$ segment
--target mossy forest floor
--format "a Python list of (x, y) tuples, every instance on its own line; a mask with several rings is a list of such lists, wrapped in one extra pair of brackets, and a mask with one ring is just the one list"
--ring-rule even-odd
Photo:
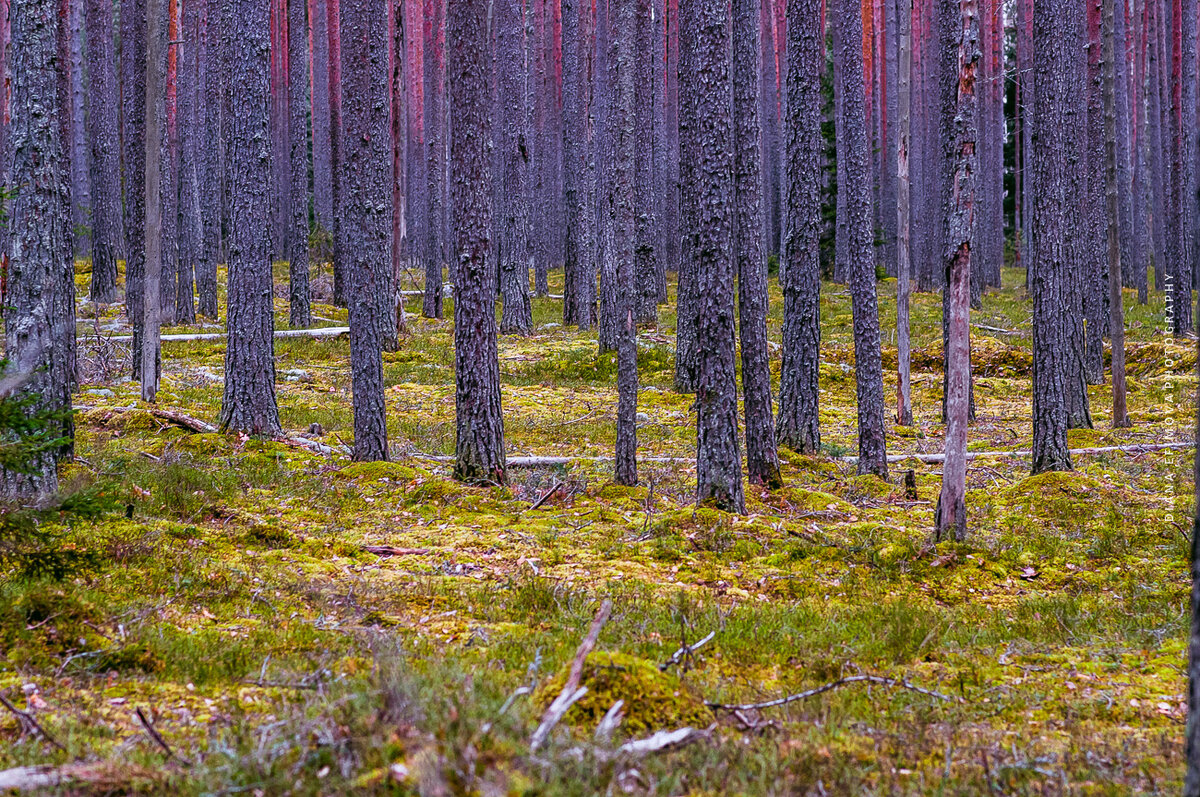
[[(32, 713), (63, 751), (0, 712), (0, 767), (70, 763), (78, 792), (209, 794), (1111, 794), (1176, 792), (1182, 779), (1191, 451), (1079, 457), (1074, 472), (1029, 478), (1029, 460), (983, 457), (969, 467), (970, 540), (935, 544), (930, 533), (940, 467), (908, 460), (882, 482), (837, 458), (856, 449), (850, 305), (846, 287), (826, 284), (822, 299), (822, 427), (826, 456), (783, 455), (786, 487), (774, 493), (748, 486), (746, 517), (693, 509), (694, 467), (642, 463), (640, 488), (615, 487), (606, 463), (510, 472), (508, 486), (470, 487), (452, 481), (447, 465), (418, 456), (453, 453), (452, 321), (412, 317), (398, 352), (384, 354), (392, 463), (359, 464), (283, 442), (188, 431), (143, 411), (136, 384), (118, 379), (116, 347), (95, 338), (124, 328), (117, 308), (80, 307), (81, 358), (89, 375), (77, 400), (77, 461), (62, 468), (64, 485), (101, 484), (116, 492), (127, 511), (66, 531), (62, 542), (97, 553), (96, 566), (61, 583), (24, 581), (9, 573), (0, 580), (0, 694)], [(561, 328), (559, 300), (536, 298), (534, 335), (499, 341), (508, 454), (606, 455), (614, 444), (615, 362), (596, 353), (594, 335)], [(1140, 308), (1128, 291), (1131, 430), (1109, 430), (1109, 387), (1090, 388), (1095, 429), (1071, 432), (1072, 447), (1188, 440), (1195, 409), (1195, 344), (1162, 333), (1163, 296)], [(968, 438), (974, 451), (1030, 448), (1030, 313), (1020, 270), (1009, 269), (1003, 290), (987, 294), (973, 330), (978, 416)], [(353, 443), (346, 339), (286, 339), (276, 341), (279, 413), (292, 436), (319, 423), (328, 446)], [(687, 458), (695, 453), (692, 399), (672, 392), (674, 316), (664, 308), (661, 327), (640, 334), (639, 453)], [(914, 427), (889, 429), (889, 453), (940, 452), (940, 296), (914, 296)], [(166, 343), (159, 406), (214, 423), (220, 406), (224, 343)], [(529, 739), (605, 596), (614, 607), (583, 673), (589, 692), (534, 754)], [(601, 715), (620, 698), (626, 718), (604, 750), (665, 728), (708, 728), (705, 738), (642, 758), (595, 753), (591, 736)], [(894, 678), (950, 696), (949, 702), (905, 688), (858, 682), (778, 708), (732, 713), (704, 704), (766, 701), (858, 673)], [(894, 281), (880, 282), (887, 400), (895, 391)], [(712, 631), (713, 640), (663, 673), (657, 665)], [(285, 265), (277, 268), (277, 327), (286, 327)], [(175, 756), (156, 745), (134, 714), (141, 707)], [(320, 324), (344, 324), (345, 310), (318, 303)], [(780, 339), (781, 301), (772, 280), (771, 338)], [(915, 469), (918, 499), (906, 498), (901, 476)], [(395, 555), (379, 556), (363, 546), (392, 546)]]

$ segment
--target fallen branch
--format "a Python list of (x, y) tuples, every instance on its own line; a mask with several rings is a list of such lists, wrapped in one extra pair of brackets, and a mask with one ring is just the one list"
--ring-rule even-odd
[(42, 727), (32, 715), (17, 708), (2, 694), (0, 694), (0, 705), (1, 705), (16, 716), (24, 728), (35, 730), (39, 735), (56, 748), (65, 753), (68, 752), (66, 748)]
[[(338, 337), (349, 334), (349, 327), (345, 326), (316, 328), (279, 330), (274, 331), (274, 338), (301, 338), (308, 337), (315, 338)], [(216, 341), (223, 340), (227, 337), (227, 333), (189, 333), (187, 334), (170, 334), (161, 336), (161, 342), (183, 342)], [(117, 335), (105, 339), (114, 342), (128, 342), (133, 340), (132, 335)]]
[(684, 727), (673, 731), (659, 731), (646, 738), (627, 742), (619, 747), (616, 751), (617, 756), (642, 756), (668, 749), (677, 747), (708, 735), (708, 731), (702, 731), (688, 727)]
[(529, 511), (535, 510), (541, 507), (550, 496), (562, 486), (562, 481), (556, 481), (552, 487), (542, 495), (530, 506)]
[(660, 671), (664, 671), (677, 664), (686, 656), (691, 654), (712, 640), (715, 636), (715, 631), (711, 631), (710, 633), (692, 645), (685, 645), (681, 647), (665, 662), (659, 665)]
[(191, 766), (191, 762), (175, 753), (166, 742), (150, 721), (140, 706), (135, 711), (136, 715), (143, 727), (154, 742), (162, 749), (169, 759), (173, 759), (179, 762), (185, 766)]
[(954, 698), (935, 691), (925, 689), (911, 684), (906, 681), (872, 675), (856, 675), (842, 678), (815, 688), (773, 700), (758, 703), (742, 704), (727, 704), (705, 701), (705, 705), (715, 710), (739, 711), (758, 710), (781, 706), (811, 697), (851, 684), (864, 682), (899, 687), (949, 702), (954, 702)]
[(68, 778), (63, 771), (57, 768), (48, 766), (23, 766), (0, 771), (0, 792), (46, 789), (59, 786)]
[(1011, 336), (1020, 336), (1024, 333), (1016, 330), (1011, 330), (977, 323), (973, 323), (970, 325), (974, 328), (997, 334)]
[(430, 548), (398, 548), (393, 546), (383, 545), (364, 545), (360, 547), (365, 551), (383, 557), (402, 556), (406, 556), (410, 555), (415, 556), (425, 555), (430, 552)]
[(578, 647), (566, 681), (559, 694), (546, 709), (539, 725), (532, 735), (530, 742), (531, 751), (535, 751), (545, 742), (553, 728), (561, 719), (568, 709), (587, 692), (587, 688), (580, 686), (585, 660), (595, 646), (600, 632), (607, 621), (612, 609), (612, 600), (607, 598), (602, 603), (592, 622), (587, 635)]

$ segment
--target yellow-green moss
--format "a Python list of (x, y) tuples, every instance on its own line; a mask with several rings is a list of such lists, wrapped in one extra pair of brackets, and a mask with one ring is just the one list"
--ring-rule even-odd
[[(594, 652), (585, 661), (581, 684), (589, 690), (567, 713), (565, 720), (590, 732), (617, 700), (624, 700), (624, 729), (633, 734), (685, 726), (707, 726), (712, 720), (712, 713), (704, 704), (702, 698), (673, 674), (661, 672), (653, 662), (622, 653)], [(569, 663), (538, 690), (535, 700), (543, 707), (549, 704), (562, 689), (569, 671)]]

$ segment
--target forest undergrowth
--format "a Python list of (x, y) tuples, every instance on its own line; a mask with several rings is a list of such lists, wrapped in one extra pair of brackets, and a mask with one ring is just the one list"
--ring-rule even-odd
[[(746, 517), (695, 507), (693, 398), (672, 392), (674, 315), (639, 334), (638, 455), (683, 460), (640, 463), (640, 487), (615, 487), (605, 461), (509, 471), (509, 485), (473, 487), (455, 483), (441, 457), (454, 452), (452, 321), (420, 319), (415, 296), (399, 351), (384, 353), (391, 463), (353, 463), (349, 360), (346, 338), (276, 340), (279, 415), (292, 440), (260, 440), (188, 429), (140, 403), (138, 385), (123, 378), (120, 308), (79, 307), (80, 354), (87, 376), (77, 397), (76, 460), (61, 472), (70, 489), (96, 484), (117, 497), (122, 511), (64, 530), (59, 543), (90, 553), (90, 566), (61, 583), (4, 573), (0, 588), (0, 695), (37, 722), (0, 711), (0, 768), (56, 763), (81, 792), (209, 794), (731, 794), (1109, 794), (1177, 792), (1182, 775), (1192, 451), (1077, 455), (1074, 472), (1029, 476), (1029, 459), (988, 455), (968, 463), (969, 540), (937, 543), (931, 535), (941, 467), (912, 459), (892, 464), (889, 480), (855, 475), (854, 378), (848, 289), (822, 286), (822, 456), (782, 454), (785, 488), (772, 492), (748, 485)], [(534, 335), (500, 337), (507, 455), (610, 456), (615, 442), (615, 358), (595, 355), (595, 335), (562, 328), (559, 299), (534, 298)], [(1111, 430), (1109, 387), (1089, 388), (1095, 429), (1071, 431), (1072, 448), (1189, 441), (1195, 416), (1195, 342), (1165, 336), (1160, 292), (1144, 307), (1128, 292), (1130, 429)], [(1030, 448), (1030, 321), (1022, 271), (1010, 269), (972, 317), (977, 417), (968, 434), (973, 452)], [(941, 452), (940, 294), (916, 294), (913, 307), (914, 427), (888, 426), (889, 455)], [(158, 409), (216, 424), (222, 394), (223, 342), (166, 342)], [(583, 669), (584, 695), (535, 751), (529, 742), (605, 598), (613, 608)], [(880, 282), (886, 395), (895, 394), (894, 282)], [(903, 683), (855, 681), (779, 707), (737, 710), (711, 706), (763, 702), (861, 674)], [(685, 726), (698, 730), (685, 744), (644, 755), (621, 744)], [(625, 717), (610, 738), (593, 739), (598, 721), (620, 699)], [(287, 327), (285, 264), (277, 267), (276, 328)], [(769, 338), (779, 340), (781, 300), (773, 278)], [(344, 325), (346, 311), (316, 303), (319, 324)]]

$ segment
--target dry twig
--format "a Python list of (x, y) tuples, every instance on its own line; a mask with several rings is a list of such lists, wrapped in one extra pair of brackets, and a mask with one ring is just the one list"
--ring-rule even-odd
[(191, 762), (175, 753), (166, 742), (150, 721), (141, 707), (137, 707), (135, 711), (136, 715), (143, 727), (151, 738), (164, 752), (168, 758), (173, 759), (186, 766), (191, 766)]
[(569, 708), (587, 692), (587, 688), (580, 686), (585, 660), (595, 646), (600, 632), (607, 621), (612, 609), (612, 600), (607, 598), (602, 603), (593, 620), (587, 635), (578, 647), (566, 681), (560, 693), (547, 708), (539, 725), (532, 735), (530, 742), (531, 751), (535, 751), (545, 742), (554, 726), (558, 723)]
[(16, 716), (23, 727), (30, 728), (34, 730), (48, 742), (61, 751), (65, 753), (67, 749), (43, 728), (32, 715), (19, 709), (8, 700), (0, 693), (0, 705), (1, 705)]
[(727, 704), (705, 701), (705, 705), (716, 710), (739, 711), (758, 710), (780, 706), (818, 695), (854, 683), (872, 683), (903, 688), (948, 702), (955, 702), (953, 698), (938, 692), (913, 685), (902, 679), (899, 680), (875, 675), (856, 675), (842, 678), (808, 690), (773, 700), (756, 703), (742, 704)]

